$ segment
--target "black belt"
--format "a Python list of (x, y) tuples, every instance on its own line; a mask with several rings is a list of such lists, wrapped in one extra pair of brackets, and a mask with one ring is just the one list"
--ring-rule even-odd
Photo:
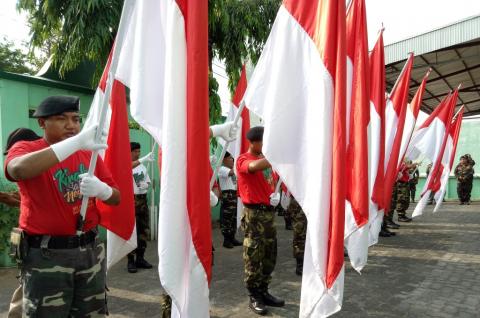
[(270, 205), (260, 204), (246, 204), (244, 203), (243, 205), (248, 208), (251, 209), (257, 210), (270, 211), (274, 210), (274, 207)]
[(222, 190), (222, 193), (229, 194), (236, 194), (237, 192), (237, 190)]
[[(97, 230), (91, 230), (87, 232), (80, 235), (70, 236), (51, 236), (48, 241), (48, 249), (72, 249), (80, 247), (84, 247), (89, 244), (95, 241), (95, 239), (97, 236)], [(27, 235), (29, 247), (34, 248), (40, 248), (43, 239), (45, 235)]]

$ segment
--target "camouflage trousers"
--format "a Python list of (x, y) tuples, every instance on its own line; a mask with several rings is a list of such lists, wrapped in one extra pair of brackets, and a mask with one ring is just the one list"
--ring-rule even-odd
[(412, 202), (413, 201), (415, 200), (416, 188), (416, 186), (417, 184), (413, 182), (409, 182), (409, 191)]
[(300, 206), (296, 200), (292, 197), (290, 205), (289, 204), (288, 210), (292, 217), (293, 233), (293, 257), (299, 259), (303, 259), (304, 255), (305, 245), (307, 226), (307, 219), (305, 214)]
[(267, 290), (272, 278), (271, 275), (276, 265), (277, 251), (277, 246), (276, 229), (274, 225), (274, 209), (253, 209), (245, 207), (243, 213), (241, 224), (243, 230), (245, 234), (243, 245), (243, 253), (245, 277), (244, 281), (247, 288), (250, 292)]
[(135, 207), (136, 228), (137, 234), (137, 249), (128, 254), (131, 255), (137, 254), (143, 256), (144, 253), (147, 246), (147, 241), (149, 237), (150, 233), (149, 222), (149, 211), (147, 199), (147, 194), (134, 195)]
[(161, 318), (170, 318), (171, 316), (171, 309), (172, 301), (171, 297), (167, 294), (163, 294), (160, 296), (161, 312)]
[(221, 197), (220, 218), (220, 223), (221, 231), (224, 237), (227, 237), (235, 235), (237, 227), (237, 192), (234, 190), (229, 190), (225, 191), (222, 191)]
[(460, 201), (463, 202), (469, 202), (470, 200), (473, 183), (472, 181), (468, 181), (466, 182), (457, 182), (457, 193)]
[(106, 281), (105, 246), (98, 239), (84, 247), (68, 249), (51, 249), (31, 248), (21, 267), (21, 278), (23, 285), (23, 317), (46, 317), (50, 318), (61, 317), (101, 317), (106, 315), (106, 304), (105, 285)]
[[(290, 205), (286, 210), (283, 209), (280, 204), (275, 208), (282, 209), (283, 211), (283, 217), (284, 215), (285, 224), (292, 224), (293, 220), (292, 212), (290, 208), (291, 204)], [(293, 197), (292, 198), (293, 200)]]
[(396, 210), (399, 217), (406, 216), (406, 210), (408, 209), (410, 201), (410, 197), (409, 182), (396, 182), (393, 188), (392, 196), (391, 200), (390, 211), (388, 215), (388, 220), (393, 220), (393, 216), (395, 211)]

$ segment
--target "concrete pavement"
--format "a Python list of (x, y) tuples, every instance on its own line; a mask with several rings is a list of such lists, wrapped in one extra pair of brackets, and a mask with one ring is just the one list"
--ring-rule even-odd
[[(361, 276), (353, 271), (347, 259), (343, 308), (335, 317), (448, 317), (464, 318), (480, 316), (480, 205), (461, 206), (453, 203), (446, 203), (438, 214), (433, 215), (429, 212), (410, 223), (402, 223), (396, 237), (384, 238), (370, 250), (368, 263)], [(126, 273), (126, 260), (114, 267), (108, 274), (109, 292), (109, 308), (111, 317), (159, 317), (159, 297), (162, 292), (156, 270), (142, 270), (135, 274)], [(247, 295), (243, 285), (242, 247), (228, 250), (221, 247), (222, 240), (218, 227), (214, 230), (215, 260), (211, 290), (211, 316), (239, 318), (255, 316), (248, 309)], [(301, 280), (294, 272), (295, 266), (291, 248), (292, 231), (285, 231), (281, 217), (277, 217), (279, 248), (278, 260), (271, 287), (272, 294), (284, 298), (287, 305), (283, 308), (271, 308), (269, 317), (298, 317)], [(0, 297), (0, 316), (6, 316), (10, 297), (17, 284), (14, 269), (0, 269), (1, 292)], [(150, 242), (147, 251), (147, 259), (158, 265), (155, 242)]]

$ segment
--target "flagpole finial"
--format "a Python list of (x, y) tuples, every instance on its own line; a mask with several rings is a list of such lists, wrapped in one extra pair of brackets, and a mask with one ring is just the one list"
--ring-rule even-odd
[(461, 86), (462, 88), (462, 83), (460, 83), (457, 88), (457, 90), (460, 90)]
[(427, 72), (425, 76), (425, 77), (429, 77), (430, 73), (432, 72), (432, 68), (430, 67)]

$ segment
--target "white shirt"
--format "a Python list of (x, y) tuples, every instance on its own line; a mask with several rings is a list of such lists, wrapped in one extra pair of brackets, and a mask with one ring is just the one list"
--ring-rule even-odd
[(237, 188), (237, 184), (236, 177), (235, 175), (231, 176), (229, 174), (231, 170), (230, 168), (223, 166), (221, 166), (218, 173), (220, 189), (223, 191), (228, 190), (236, 190)]
[(141, 164), (132, 169), (133, 177), (133, 185), (134, 193), (135, 195), (140, 194), (146, 194), (151, 181), (148, 175), (146, 167), (142, 164)]

